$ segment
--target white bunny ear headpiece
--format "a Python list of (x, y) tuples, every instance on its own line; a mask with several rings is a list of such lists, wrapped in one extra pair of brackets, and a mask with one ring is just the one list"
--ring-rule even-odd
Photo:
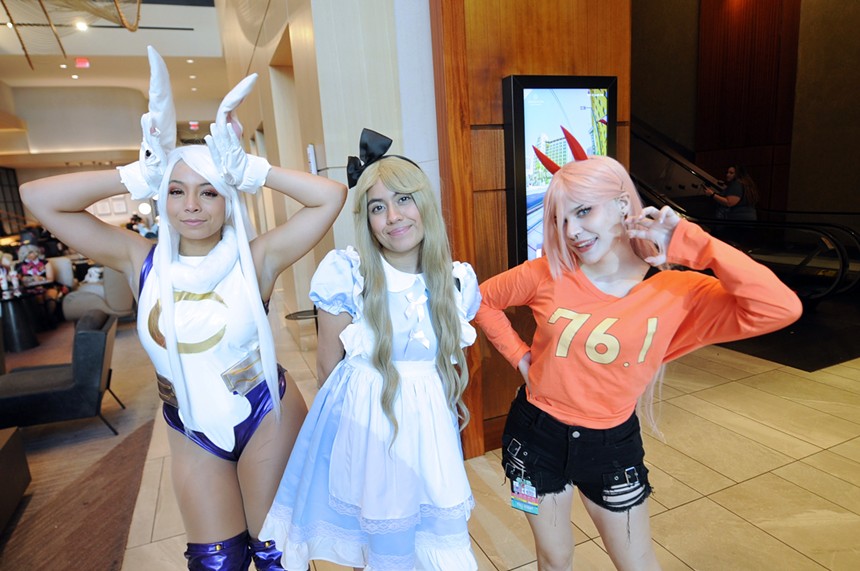
[(148, 55), (151, 73), (150, 80), (148, 112), (141, 116), (142, 141), (138, 161), (129, 165), (118, 167), (121, 180), (130, 193), (133, 199), (140, 200), (148, 199), (157, 195), (161, 182), (167, 167), (168, 155), (175, 147), (176, 139), (176, 117), (167, 68), (162, 58), (153, 47), (148, 46)]
[(176, 116), (169, 75), (165, 62), (152, 46), (147, 47), (151, 75), (150, 79), (148, 112), (141, 116), (143, 139), (140, 160), (144, 167), (145, 176), (150, 188), (150, 197), (157, 195), (168, 164), (168, 154), (175, 148), (177, 132), (176, 127)]

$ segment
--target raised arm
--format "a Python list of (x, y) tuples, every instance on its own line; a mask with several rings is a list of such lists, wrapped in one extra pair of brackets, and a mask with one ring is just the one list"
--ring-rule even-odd
[(315, 246), (329, 229), (343, 206), (346, 196), (346, 187), (338, 182), (306, 173), (272, 166), (266, 178), (266, 186), (291, 198), (303, 205), (287, 222), (258, 237), (251, 246), (257, 269), (263, 299), (268, 299), (277, 278), (284, 270), (303, 256)]
[(84, 210), (99, 200), (127, 192), (120, 180), (118, 170), (108, 170), (65, 174), (29, 182), (21, 186), (20, 191), (23, 202), (40, 223), (67, 245), (100, 263), (131, 275), (148, 253), (151, 243), (136, 233), (103, 222)]
[(340, 183), (315, 175), (271, 166), (265, 158), (247, 154), (244, 150), (241, 138), (243, 129), (235, 113), (236, 109), (252, 90), (258, 74), (251, 74), (240, 82), (225, 96), (218, 109), (215, 122), (210, 126), (211, 133), (205, 139), (215, 164), (223, 174), (225, 182), (241, 192), (255, 193), (261, 186), (266, 186), (299, 202), (304, 207), (285, 223), (254, 240), (251, 246), (262, 298), (268, 300), (279, 274), (309, 251), (325, 234), (340, 211), (346, 198), (346, 187)]

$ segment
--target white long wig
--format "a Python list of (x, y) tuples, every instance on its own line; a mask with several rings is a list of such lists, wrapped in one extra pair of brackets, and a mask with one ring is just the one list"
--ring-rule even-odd
[[(207, 147), (201, 144), (176, 148), (169, 153), (165, 173), (158, 191), (159, 204), (166, 205), (170, 178), (176, 164), (181, 161), (209, 182), (219, 194), (226, 199), (225, 226), (232, 226), (235, 231), (239, 262), (249, 300), (255, 300), (251, 304), (255, 319), (264, 374), (273, 403), (280, 402), (278, 371), (273, 336), (262, 302), (257, 276), (250, 249), (250, 241), (255, 234), (247, 216), (247, 210), (237, 191), (225, 182), (215, 165)], [(185, 375), (179, 355), (174, 318), (174, 286), (170, 268), (179, 255), (179, 233), (170, 223), (168, 217), (163, 214), (159, 228), (158, 245), (153, 262), (156, 266), (159, 280), (159, 294), (164, 322), (164, 334), (173, 384), (180, 410), (193, 427)], [(273, 406), (275, 416), (280, 419), (280, 407)]]

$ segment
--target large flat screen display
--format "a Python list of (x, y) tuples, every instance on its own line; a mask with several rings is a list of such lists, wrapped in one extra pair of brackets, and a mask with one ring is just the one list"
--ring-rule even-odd
[(543, 241), (543, 198), (552, 176), (537, 159), (532, 147), (537, 147), (560, 166), (573, 159), (561, 129), (562, 125), (575, 136), (587, 154), (615, 156), (616, 98), (616, 78), (612, 76), (529, 76), (517, 75), (503, 78), (504, 132), (505, 142), (509, 251), (510, 266), (541, 256)]

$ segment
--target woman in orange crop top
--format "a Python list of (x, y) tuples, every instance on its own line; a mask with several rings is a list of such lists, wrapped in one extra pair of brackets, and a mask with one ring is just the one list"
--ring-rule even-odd
[[(525, 512), (535, 538), (540, 571), (571, 570), (574, 546), (569, 515), (575, 486), (617, 569), (651, 570), (660, 568), (653, 550), (646, 499), (651, 492), (636, 409), (639, 401), (649, 423), (653, 389), (660, 383), (664, 363), (703, 346), (762, 334), (784, 327), (798, 318), (802, 309), (798, 298), (769, 270), (666, 208), (644, 207), (624, 166), (609, 157), (587, 156), (574, 138), (564, 131), (576, 159), (560, 168), (535, 149), (542, 163), (554, 174), (544, 200), (544, 257), (524, 263), (481, 284), (482, 304), (476, 319), (492, 343), (525, 380), (509, 412), (502, 440), (503, 466), (512, 486), (512, 504)], [(504, 313), (505, 308), (526, 305), (532, 309), (537, 327), (531, 347), (523, 342)], [(668, 269), (669, 265), (712, 271), (716, 278), (697, 272)]]

